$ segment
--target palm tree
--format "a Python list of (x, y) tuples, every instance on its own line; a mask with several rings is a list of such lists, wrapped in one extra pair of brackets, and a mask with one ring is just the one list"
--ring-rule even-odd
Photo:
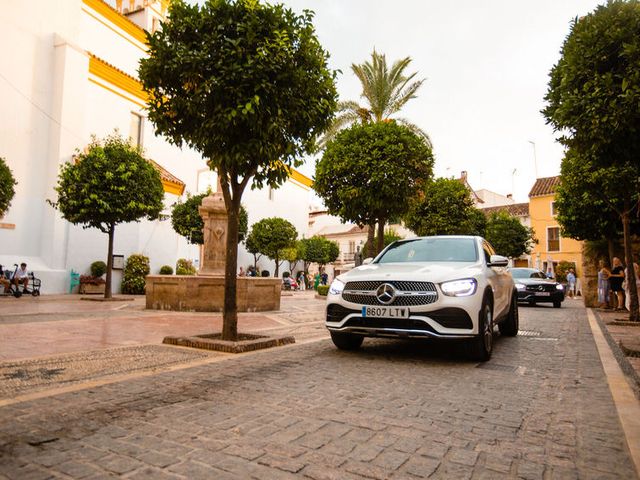
[[(399, 112), (408, 101), (417, 97), (416, 93), (426, 79), (414, 80), (417, 72), (405, 76), (404, 71), (412, 60), (409, 56), (393, 63), (389, 70), (385, 55), (377, 53), (374, 49), (371, 55), (371, 62), (367, 61), (362, 64), (352, 64), (351, 69), (361, 82), (363, 91), (361, 95), (366, 101), (365, 107), (354, 101), (344, 101), (338, 103), (338, 115), (319, 141), (317, 145), (319, 149), (324, 148), (328, 142), (334, 138), (340, 130), (351, 124), (358, 122), (363, 123), (374, 122), (395, 121), (404, 125), (424, 140), (431, 149), (431, 141), (427, 133), (414, 124), (403, 118), (391, 118), (391, 116)], [(375, 222), (368, 226), (368, 256), (374, 256), (375, 250), (381, 250), (383, 243), (382, 234), (378, 240), (378, 245), (374, 247)], [(383, 226), (378, 229), (383, 231)]]
[(405, 118), (391, 118), (391, 116), (399, 112), (408, 101), (417, 97), (416, 93), (425, 80), (413, 80), (417, 71), (407, 76), (403, 73), (411, 61), (410, 56), (397, 61), (388, 69), (385, 54), (380, 54), (373, 50), (372, 59), (361, 64), (352, 64), (351, 69), (361, 82), (363, 90), (361, 95), (366, 101), (366, 107), (354, 101), (343, 101), (338, 104), (338, 115), (318, 143), (318, 147), (322, 148), (343, 128), (355, 122), (363, 123), (388, 121), (393, 120), (406, 126), (425, 140), (431, 148), (431, 142), (428, 134)]

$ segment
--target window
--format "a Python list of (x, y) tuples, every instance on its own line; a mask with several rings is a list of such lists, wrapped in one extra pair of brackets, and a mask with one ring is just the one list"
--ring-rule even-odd
[(130, 136), (132, 144), (141, 148), (143, 140), (143, 118), (141, 115), (132, 112), (131, 116), (130, 131)]
[(560, 227), (548, 227), (547, 230), (547, 251), (551, 252), (554, 251), (560, 251)]
[(348, 253), (352, 254), (355, 253), (355, 241), (349, 241), (348, 252)]
[(557, 214), (556, 206), (556, 202), (554, 201), (552, 201), (550, 205), (550, 209), (551, 213), (552, 216), (556, 216)]

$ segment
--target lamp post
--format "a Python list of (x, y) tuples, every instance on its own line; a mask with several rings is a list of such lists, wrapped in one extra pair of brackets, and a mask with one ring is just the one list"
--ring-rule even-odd
[(536, 149), (536, 145), (534, 141), (529, 140), (528, 142), (532, 145), (533, 149), (534, 163), (534, 167), (535, 177), (537, 180), (538, 176), (537, 161)]

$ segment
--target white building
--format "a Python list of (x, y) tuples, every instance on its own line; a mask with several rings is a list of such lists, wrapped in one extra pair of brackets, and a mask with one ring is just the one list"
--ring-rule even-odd
[[(216, 185), (216, 179), (199, 154), (186, 148), (180, 149), (155, 136), (152, 124), (145, 119), (145, 95), (137, 78), (138, 61), (147, 53), (144, 29), (155, 29), (166, 12), (169, 0), (116, 0), (113, 7), (103, 0), (33, 0), (28, 3), (4, 0), (0, 20), (0, 39), (4, 47), (0, 55), (0, 101), (4, 114), (0, 119), (0, 156), (5, 158), (18, 183), (11, 207), (0, 223), (0, 263), (6, 267), (24, 261), (43, 281), (43, 293), (68, 292), (71, 269), (85, 274), (94, 260), (106, 260), (107, 236), (98, 231), (68, 224), (45, 200), (57, 198), (54, 190), (60, 165), (71, 160), (75, 152), (86, 147), (94, 134), (100, 139), (117, 129), (143, 146), (146, 156), (161, 172), (165, 194), (165, 212), (160, 220), (120, 225), (116, 227), (114, 253), (126, 257), (136, 252), (150, 256), (152, 274), (165, 264), (174, 266), (178, 258), (199, 259), (199, 249), (174, 233), (168, 220), (171, 205), (188, 192), (196, 194)], [(280, 216), (292, 222), (301, 234), (306, 231), (311, 180), (296, 171), (280, 189), (247, 190), (242, 201), (249, 213), (250, 224), (269, 216)], [(249, 265), (252, 258), (241, 247), (238, 265)], [(114, 272), (114, 290), (119, 289), (120, 273)], [(263, 262), (263, 268), (274, 270)]]

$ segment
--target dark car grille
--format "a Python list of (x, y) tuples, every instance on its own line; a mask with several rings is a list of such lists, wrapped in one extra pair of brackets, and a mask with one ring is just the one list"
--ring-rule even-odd
[(361, 310), (355, 310), (346, 308), (341, 305), (337, 304), (331, 304), (327, 306), (327, 322), (340, 322), (345, 317), (350, 314), (354, 313), (358, 314), (361, 313)]
[(546, 284), (541, 284), (527, 285), (526, 287), (526, 291), (537, 292), (555, 292), (557, 289), (555, 284), (548, 284), (544, 283)]
[[(428, 282), (392, 281), (387, 282), (381, 281), (355, 281), (346, 283), (342, 296), (343, 299), (349, 302), (364, 305), (381, 305), (375, 295), (373, 295), (379, 286), (385, 283), (391, 284), (400, 293), (389, 306), (417, 306), (430, 304), (436, 302), (438, 298), (437, 291), (434, 283)], [(428, 292), (428, 294), (420, 295), (401, 295), (402, 292)], [(372, 292), (368, 295), (361, 292)]]

